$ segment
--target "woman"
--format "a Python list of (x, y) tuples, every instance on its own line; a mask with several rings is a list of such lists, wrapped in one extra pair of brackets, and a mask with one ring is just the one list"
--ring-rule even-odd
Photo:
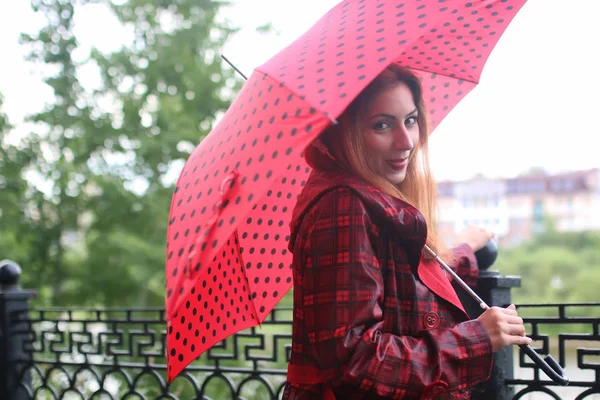
[(435, 184), (430, 172), (427, 156), (428, 129), (419, 80), (409, 71), (397, 66), (387, 68), (360, 94), (339, 119), (339, 123), (324, 132), (306, 151), (307, 162), (313, 167), (313, 172), (298, 200), (291, 225), (292, 233), (289, 247), (294, 256), (294, 313), (292, 350), (283, 400), (323, 399), (469, 399), (471, 386), (489, 378), (493, 352), (512, 344), (529, 344), (522, 321), (512, 305), (506, 309), (492, 308), (475, 320), (470, 321), (448, 279), (438, 265), (422, 251), (426, 243), (444, 257), (469, 284), (476, 282), (478, 271), (473, 252), (483, 247), (492, 237), (488, 232), (470, 227), (460, 234), (460, 243), (450, 251), (446, 250), (436, 234), (436, 207)]

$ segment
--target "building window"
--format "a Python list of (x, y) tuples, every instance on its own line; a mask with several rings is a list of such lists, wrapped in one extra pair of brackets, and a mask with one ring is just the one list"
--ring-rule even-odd
[(541, 217), (543, 214), (543, 201), (538, 199), (534, 201), (533, 210), (533, 215), (536, 217)]
[(564, 186), (567, 191), (572, 191), (575, 187), (575, 183), (574, 181), (569, 179), (564, 182)]

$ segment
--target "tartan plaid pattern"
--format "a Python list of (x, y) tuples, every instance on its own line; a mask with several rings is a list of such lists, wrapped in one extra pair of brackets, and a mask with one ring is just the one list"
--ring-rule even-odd
[(470, 246), (465, 243), (463, 243), (451, 249), (454, 257), (454, 264), (449, 264), (455, 271), (469, 286), (474, 287), (476, 286), (479, 276), (479, 270), (477, 266), (477, 262), (474, 254)]
[[(424, 218), (414, 207), (375, 189), (350, 176), (313, 173), (299, 199), (293, 219), (290, 249), (294, 254), (294, 307), (293, 340), (290, 364), (307, 372), (288, 375), (283, 400), (323, 399), (332, 389), (337, 399), (469, 399), (471, 385), (488, 379), (491, 371), (492, 353), (490, 339), (479, 322), (471, 319), (460, 309), (435, 293), (418, 279), (417, 269), (426, 267), (419, 262), (427, 231)], [(477, 267), (470, 246), (462, 245), (454, 249), (456, 271), (471, 283), (477, 280)]]

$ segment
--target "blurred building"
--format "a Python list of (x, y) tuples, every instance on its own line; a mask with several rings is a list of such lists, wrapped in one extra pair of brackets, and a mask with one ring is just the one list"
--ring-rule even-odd
[(467, 181), (453, 182), (447, 181), (438, 183), (438, 192), (440, 203), (440, 227), (443, 238), (449, 245), (453, 243), (458, 232), (468, 225), (478, 225), (495, 232), (500, 243), (506, 245), (515, 245), (543, 230), (547, 219), (551, 220), (558, 231), (600, 230), (600, 168), (553, 175), (541, 173), (527, 175), (509, 179), (493, 179), (477, 176)]

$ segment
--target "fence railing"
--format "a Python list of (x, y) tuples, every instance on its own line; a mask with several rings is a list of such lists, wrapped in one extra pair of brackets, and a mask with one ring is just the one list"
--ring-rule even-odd
[(513, 378), (505, 380), (507, 385), (516, 386), (517, 392), (513, 399), (526, 399), (529, 393), (546, 393), (543, 398), (566, 399), (600, 399), (600, 303), (572, 303), (570, 304), (529, 304), (519, 306), (519, 312), (526, 323), (527, 332), (534, 340), (539, 352), (545, 354), (551, 353), (556, 360), (565, 368), (570, 378), (569, 387), (561, 387), (547, 378), (531, 361), (525, 354), (519, 352), (518, 369)]
[[(25, 343), (25, 350), (31, 357), (25, 361), (19, 361), (21, 376), (17, 378), (23, 398), (61, 398), (63, 392), (77, 394), (77, 398), (87, 399), (101, 392), (105, 398), (120, 399), (134, 394), (144, 398), (194, 398), (230, 399), (234, 398), (261, 399), (277, 398), (285, 378), (286, 354), (292, 335), (284, 333), (290, 325), (290, 311), (280, 309), (273, 313), (263, 326), (238, 333), (207, 352), (192, 364), (167, 389), (165, 357), (165, 316), (162, 309), (35, 309), (18, 316), (21, 320), (28, 316), (28, 330), (13, 333), (30, 337)], [(30, 371), (29, 383), (24, 383), (22, 371)]]
[[(240, 332), (211, 349), (194, 362), (167, 388), (166, 382), (165, 347), (165, 314), (163, 309), (88, 309), (80, 308), (32, 309), (27, 305), (35, 292), (20, 289), (17, 284), (20, 269), (12, 263), (2, 262), (0, 266), (0, 399), (14, 400), (37, 399), (266, 399), (278, 399), (282, 391), (290, 349), (292, 313), (290, 308), (279, 308), (273, 311), (262, 326)], [(570, 387), (558, 387), (521, 354), (507, 349), (495, 354), (492, 378), (473, 389), (473, 399), (495, 400), (552, 398), (557, 399), (593, 399), (595, 394), (600, 394), (600, 362), (593, 360), (600, 355), (600, 303), (592, 304), (553, 304), (523, 305), (519, 308), (541, 354), (551, 353), (567, 370), (571, 378)], [(497, 272), (483, 271), (477, 291), (488, 304), (503, 306), (510, 303), (510, 289), (521, 284), (518, 277), (502, 277)], [(478, 309), (465, 297), (460, 296), (468, 311), (476, 318)]]

